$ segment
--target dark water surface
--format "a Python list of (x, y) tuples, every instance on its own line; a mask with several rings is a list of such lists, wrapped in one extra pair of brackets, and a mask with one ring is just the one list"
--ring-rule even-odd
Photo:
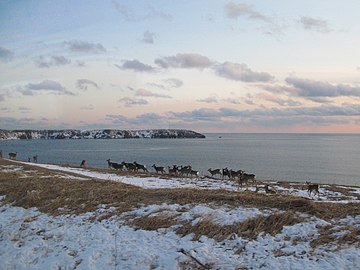
[(117, 162), (128, 161), (146, 164), (149, 169), (154, 163), (158, 166), (170, 166), (174, 164), (190, 164), (195, 169), (206, 175), (207, 168), (224, 168), (241, 169), (247, 172), (256, 174), (257, 179), (267, 180), (271, 179), (289, 181), (304, 181), (308, 180), (320, 183), (333, 183), (353, 185), (360, 185), (360, 135), (324, 134), (206, 134), (207, 139), (129, 139), (107, 140), (32, 140), (0, 141), (0, 148), (7, 157), (7, 152), (18, 152), (18, 160), (25, 160), (37, 154), (40, 163), (67, 163), (77, 165), (85, 158), (87, 165), (100, 168), (107, 168), (107, 158)]

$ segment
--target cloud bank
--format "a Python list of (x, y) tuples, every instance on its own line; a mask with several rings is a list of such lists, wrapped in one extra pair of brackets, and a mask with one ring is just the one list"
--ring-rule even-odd
[(147, 105), (148, 103), (148, 101), (144, 99), (139, 99), (133, 98), (125, 97), (118, 100), (118, 101), (124, 105), (124, 106), (129, 107), (133, 106), (134, 105)]
[(37, 67), (42, 68), (49, 68), (53, 66), (60, 66), (67, 65), (71, 63), (71, 60), (61, 55), (57, 56), (57, 55), (53, 56), (49, 57), (51, 58), (46, 58), (42, 56), (34, 60), (35, 63)]
[(144, 72), (150, 72), (155, 70), (154, 67), (151, 66), (143, 63), (136, 59), (132, 60), (124, 60), (123, 64), (121, 66), (116, 64), (114, 65), (120, 69), (126, 70), (130, 70)]
[(160, 58), (155, 59), (155, 63), (159, 66), (165, 69), (170, 68), (195, 68), (202, 69), (210, 67), (212, 64), (211, 60), (207, 57), (199, 54), (193, 53), (184, 53), (182, 54), (178, 54), (174, 56), (171, 56)]
[(351, 96), (360, 96), (360, 87), (355, 87), (342, 84), (334, 85), (327, 82), (324, 82), (312, 80), (293, 77), (289, 77), (284, 80), (295, 88), (295, 91), (298, 96), (305, 97), (328, 97)]
[(329, 33), (329, 32), (333, 31), (329, 26), (327, 21), (326, 20), (318, 19), (311, 17), (306, 16), (302, 16), (299, 21), (304, 29), (318, 32), (323, 33)]
[(137, 89), (135, 95), (137, 96), (146, 97), (163, 98), (172, 98), (171, 96), (162, 94), (155, 93), (145, 89)]
[(141, 40), (144, 43), (151, 44), (155, 43), (154, 42), (155, 33), (151, 32), (147, 30), (147, 31), (144, 32)]
[(76, 87), (81, 90), (87, 90), (89, 86), (91, 86), (97, 89), (99, 89), (99, 87), (97, 83), (91, 80), (85, 79), (78, 79), (76, 83)]
[(13, 51), (10, 50), (0, 46), (0, 61), (4, 62), (8, 62), (12, 60), (14, 56), (14, 55)]
[(24, 95), (35, 95), (36, 93), (43, 92), (48, 92), (53, 94), (62, 95), (74, 95), (74, 93), (67, 91), (65, 87), (63, 86), (58, 82), (51, 80), (45, 80), (39, 83), (31, 83), (27, 84), (24, 88), (19, 88), (18, 90)]
[(211, 60), (207, 57), (199, 54), (193, 53), (185, 53), (183, 54), (177, 54), (174, 56), (169, 56), (155, 59), (155, 63), (163, 69), (176, 68), (193, 69), (191, 68), (201, 69), (210, 68), (214, 69), (216, 74), (222, 77), (233, 80), (247, 82), (269, 82), (275, 78), (267, 72), (256, 72), (252, 70), (245, 64), (234, 63), (232, 62), (217, 63)]
[(115, 9), (126, 21), (133, 22), (138, 22), (148, 20), (158, 19), (166, 21), (171, 21), (172, 19), (172, 15), (168, 13), (163, 12), (157, 9), (152, 6), (148, 6), (145, 10), (145, 12), (141, 13), (136, 12), (128, 6), (123, 4), (120, 4), (119, 1), (113, 0), (112, 4)]
[(231, 2), (225, 5), (225, 12), (227, 17), (231, 19), (236, 19), (243, 16), (253, 20), (260, 20), (266, 22), (271, 22), (271, 19), (263, 14), (257, 11), (250, 5), (242, 3), (235, 3)]
[(92, 43), (84, 41), (78, 40), (73, 40), (71, 41), (65, 41), (64, 44), (71, 52), (80, 53), (93, 53), (95, 54), (102, 53), (106, 52), (106, 50), (101, 43)]
[(225, 63), (217, 65), (214, 68), (216, 72), (219, 76), (238, 81), (249, 82), (268, 82), (274, 79), (274, 77), (268, 73), (264, 72), (257, 72), (253, 71), (245, 64), (241, 64), (229, 62), (225, 62)]

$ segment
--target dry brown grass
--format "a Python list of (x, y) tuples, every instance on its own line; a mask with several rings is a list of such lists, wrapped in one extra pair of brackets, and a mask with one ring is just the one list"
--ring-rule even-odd
[[(117, 206), (124, 208), (124, 211), (128, 211), (127, 204), (120, 203), (128, 200), (128, 193), (137, 188), (130, 185), (121, 184), (110, 181), (93, 180), (83, 181), (58, 178), (57, 173), (47, 170), (39, 168), (39, 171), (46, 172), (46, 175), (50, 175), (50, 178), (41, 178), (35, 175), (27, 178), (21, 178), (22, 172), (0, 173), (0, 194), (7, 196), (5, 202), (12, 202), (17, 206), (21, 206), (26, 208), (37, 207), (40, 211), (56, 215), (63, 212), (58, 209), (62, 208), (69, 213), (81, 213), (95, 210), (99, 204), (111, 204), (116, 202)], [(0, 165), (8, 162), (0, 159)], [(27, 165), (24, 169), (29, 169)]]
[[(99, 204), (105, 204), (116, 208), (115, 215), (142, 205), (167, 203), (168, 204), (189, 204), (210, 203), (221, 206), (226, 205), (235, 207), (240, 206), (246, 207), (269, 208), (302, 212), (316, 216), (323, 219), (340, 218), (348, 216), (360, 215), (360, 208), (358, 204), (352, 204), (342, 205), (318, 202), (296, 197), (279, 195), (268, 196), (251, 192), (235, 192), (223, 190), (174, 189), (145, 189), (112, 181), (100, 180), (91, 180), (83, 181), (68, 179), (62, 179), (57, 177), (58, 172), (37, 168), (36, 170), (52, 177), (49, 178), (40, 178), (37, 174), (32, 174), (27, 178), (20, 178), (22, 172), (14, 172), (8, 173), (0, 172), (0, 195), (6, 195), (5, 203), (14, 202), (15, 206), (30, 207), (36, 207), (41, 211), (55, 215), (62, 213), (82, 213), (96, 210)], [(0, 165), (12, 165), (15, 163), (0, 158)], [(35, 169), (31, 165), (18, 165), (26, 170)], [(60, 211), (59, 207), (65, 209)]]
[(128, 224), (135, 228), (140, 229), (151, 231), (153, 230), (157, 230), (161, 228), (168, 228), (177, 224), (176, 218), (175, 220), (174, 217), (164, 216), (146, 216), (144, 217), (138, 217), (133, 220), (130, 222)]
[(272, 214), (268, 216), (260, 216), (248, 219), (243, 222), (230, 225), (221, 225), (214, 223), (211, 217), (205, 217), (193, 226), (190, 221), (188, 222), (178, 229), (177, 233), (183, 236), (190, 234), (194, 234), (193, 240), (197, 240), (204, 235), (219, 241), (229, 238), (233, 234), (246, 238), (255, 239), (259, 234), (263, 232), (267, 234), (275, 235), (282, 231), (284, 226), (290, 226), (303, 221), (304, 219), (299, 217), (291, 211), (281, 212)]
[(287, 211), (283, 213), (277, 213), (267, 216), (261, 216), (247, 220), (241, 224), (242, 231), (243, 231), (241, 235), (251, 238), (256, 238), (259, 233), (264, 232), (269, 234), (274, 235), (278, 234), (282, 230), (284, 226), (290, 226), (304, 221), (304, 218), (299, 217), (292, 211)]
[(198, 222), (194, 225), (191, 224), (191, 222), (184, 222), (181, 227), (176, 230), (177, 234), (183, 236), (194, 233), (193, 240), (199, 240), (200, 237), (204, 235), (210, 238), (214, 238), (214, 239), (218, 240), (226, 238), (229, 234), (224, 226), (214, 223), (211, 217), (205, 216)]
[(183, 262), (179, 264), (179, 269), (182, 270), (202, 270), (206, 269), (206, 268), (193, 261), (189, 260), (184, 262)]
[(360, 246), (360, 228), (348, 227), (348, 232), (343, 236), (339, 238), (338, 242), (343, 245), (344, 244), (350, 245), (355, 244), (358, 246)]
[[(342, 247), (342, 246), (353, 245), (360, 247), (360, 228), (353, 227), (349, 226), (338, 226), (334, 227), (333, 225), (327, 225), (325, 226), (319, 226), (318, 229), (319, 234), (318, 238), (310, 242), (310, 246), (314, 249), (320, 246), (336, 247), (338, 249)], [(335, 234), (339, 232), (346, 232), (341, 237)]]
[(279, 250), (274, 251), (274, 256), (277, 257), (289, 256), (293, 256), (297, 253), (295, 251), (291, 252), (292, 253), (286, 252), (282, 251), (284, 250), (279, 249)]

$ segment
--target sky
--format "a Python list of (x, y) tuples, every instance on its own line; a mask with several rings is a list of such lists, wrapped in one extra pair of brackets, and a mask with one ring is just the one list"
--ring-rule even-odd
[(93, 0), (64, 1), (0, 0), (0, 129), (100, 129), (104, 128), (127, 129), (184, 128), (204, 132), (273, 132), (296, 133), (360, 133), (360, 20), (358, 15), (360, 0), (312, 0), (295, 1), (281, 0), (227, 1), (213, 0), (155, 1)]

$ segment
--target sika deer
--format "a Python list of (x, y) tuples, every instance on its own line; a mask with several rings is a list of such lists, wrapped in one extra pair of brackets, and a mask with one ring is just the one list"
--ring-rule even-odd
[(113, 162), (112, 163), (110, 159), (108, 159), (107, 161), (108, 163), (108, 167), (111, 168), (112, 168), (116, 170), (120, 169), (118, 170), (123, 170), (124, 166), (124, 165), (119, 163)]
[(14, 160), (16, 160), (17, 152), (13, 153), (9, 153), (9, 159)]
[(143, 170), (144, 174), (146, 172), (148, 172), (148, 171), (145, 165), (140, 164), (135, 161), (133, 163), (136, 167), (136, 171), (141, 170)]
[(213, 169), (209, 168), (208, 171), (211, 175), (211, 177), (213, 177), (217, 175), (220, 175), (221, 177), (221, 170), (220, 169), (216, 169), (212, 170)]
[(195, 170), (191, 170), (190, 172), (190, 176), (193, 177), (193, 176), (197, 178), (199, 178), (200, 177), (199, 172)]
[(265, 185), (265, 188), (264, 189), (266, 193), (271, 194), (276, 194), (276, 191), (272, 189), (269, 188), (269, 185)]
[(130, 163), (122, 162), (121, 164), (126, 167), (127, 170), (130, 171), (136, 171), (137, 169), (136, 165), (132, 163)]
[(264, 185), (263, 187), (259, 186), (256, 186), (256, 188), (255, 192), (257, 193), (260, 189), (264, 189), (264, 191), (268, 194), (276, 194), (276, 190), (273, 188), (270, 189), (268, 184)]
[(165, 168), (161, 166), (159, 166), (159, 167), (154, 164), (152, 167), (153, 167), (158, 175), (159, 171), (162, 175), (163, 174), (165, 173)]
[(236, 179), (237, 176), (240, 181), (242, 174), (245, 173), (241, 170), (236, 171), (232, 170), (229, 170), (229, 172), (230, 178), (235, 179)]
[(188, 166), (181, 167), (179, 171), (179, 173), (182, 177), (183, 176), (186, 174), (186, 176), (189, 176), (190, 172), (191, 174), (192, 168), (189, 164)]
[(306, 182), (307, 186), (307, 191), (310, 197), (311, 195), (311, 194), (314, 190), (315, 196), (317, 193), (318, 197), (320, 195), (319, 190), (319, 185), (317, 184), (311, 184), (311, 182)]
[(172, 169), (169, 165), (168, 168), (169, 175), (177, 175), (178, 171), (176, 167), (175, 168), (175, 164)]
[(248, 174), (244, 172), (243, 172), (240, 179), (241, 179), (242, 183), (245, 183), (247, 185), (249, 181), (253, 181), (251, 182), (255, 183), (255, 175), (253, 174)]
[(225, 168), (223, 168), (222, 171), (222, 178), (223, 180), (226, 175), (230, 180), (231, 177), (230, 172), (227, 167)]

